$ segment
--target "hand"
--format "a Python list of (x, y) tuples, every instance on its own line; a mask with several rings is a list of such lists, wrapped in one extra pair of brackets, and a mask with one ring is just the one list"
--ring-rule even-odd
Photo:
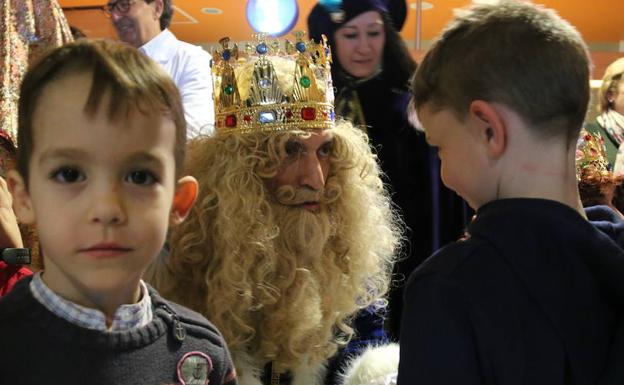
[(23, 243), (20, 231), (18, 226), (17, 219), (12, 207), (12, 197), (8, 190), (8, 187), (5, 179), (0, 176), (0, 248), (19, 248), (23, 247)]

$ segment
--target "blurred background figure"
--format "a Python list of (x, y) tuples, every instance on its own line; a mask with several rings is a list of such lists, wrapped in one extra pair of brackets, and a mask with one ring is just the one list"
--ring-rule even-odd
[(50, 47), (55, 47), (73, 40), (70, 30), (62, 10), (56, 0), (2, 0), (0, 4), (0, 87), (0, 127), (9, 137), (13, 137), (17, 127), (17, 101), (19, 97), (19, 85), (28, 66), (28, 62), (40, 56), (43, 51)]
[(584, 208), (601, 205), (608, 206), (623, 219), (624, 217), (621, 213), (624, 212), (624, 176), (617, 176), (611, 171), (605, 148), (605, 141), (599, 133), (590, 133), (582, 129), (577, 143), (576, 156), (575, 155), (577, 177), (580, 195), (582, 203)]
[[(52, 47), (56, 47), (73, 40), (69, 26), (61, 9), (56, 0), (1, 0), (0, 5), (0, 175), (4, 179), (7, 168), (13, 167), (15, 156), (14, 138), (17, 131), (17, 110), (20, 84), (30, 62), (39, 58), (44, 51)], [(36, 237), (32, 229), (25, 226), (19, 227), (11, 206), (12, 201), (4, 180), (0, 179), (0, 248), (20, 247), (24, 245), (33, 249), (35, 258), (32, 268), (37, 269), (41, 267), (40, 261), (36, 252)], [(6, 294), (19, 279), (32, 273), (28, 268), (18, 265), (8, 265), (0, 259), (0, 296)]]
[(409, 99), (408, 84), (416, 65), (397, 31), (402, 27), (406, 14), (406, 4), (404, 0), (322, 0), (313, 8), (308, 18), (308, 29), (312, 39), (319, 40), (322, 34), (327, 36), (332, 50), (333, 60), (332, 72), (336, 95), (336, 113), (367, 131), (370, 143), (375, 149), (395, 203), (398, 207), (406, 224), (410, 229), (402, 256), (395, 268), (395, 281), (389, 296), (388, 330), (393, 338), (398, 338), (402, 304), (402, 290), (404, 281), (411, 271), (442, 245), (459, 238), (465, 223), (464, 202), (455, 194), (442, 185), (439, 175), (439, 163), (435, 150), (428, 146), (422, 133), (418, 132), (408, 123), (406, 110)]
[(117, 0), (109, 0), (105, 6), (120, 40), (134, 47), (161, 65), (173, 79), (181, 94), (184, 108), (187, 127), (187, 137), (192, 138), (201, 134), (210, 135), (214, 132), (214, 111), (212, 103), (212, 88), (210, 68), (210, 55), (200, 47), (180, 40), (169, 30), (174, 11), (172, 0), (147, 0), (143, 1)]
[(599, 133), (604, 140), (607, 158), (612, 170), (614, 167), (619, 148), (624, 138), (624, 83), (621, 78), (624, 72), (624, 58), (620, 58), (609, 65), (605, 71), (599, 93), (597, 107), (599, 114), (595, 120), (585, 125), (585, 129), (590, 133)]

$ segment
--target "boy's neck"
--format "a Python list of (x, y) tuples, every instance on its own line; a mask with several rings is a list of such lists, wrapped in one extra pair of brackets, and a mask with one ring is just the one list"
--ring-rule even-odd
[(122, 304), (136, 304), (141, 299), (141, 290), (140, 279), (121, 287), (104, 290), (100, 290), (89, 288), (77, 287), (67, 280), (63, 279), (59, 280), (56, 275), (58, 272), (47, 262), (46, 269), (42, 275), (42, 279), (48, 288), (64, 299), (73, 303), (84, 307), (101, 311), (104, 315), (106, 319), (106, 326), (111, 327), (116, 312)]
[[(575, 161), (575, 144), (567, 145), (563, 143), (541, 143), (529, 147), (525, 146), (519, 151), (515, 152), (511, 151), (510, 156), (505, 161), (502, 171), (499, 175), (496, 199), (512, 198), (535, 198), (553, 200), (569, 206), (581, 215), (586, 217), (580, 198), (576, 176)], [(527, 151), (523, 149), (531, 148)]]

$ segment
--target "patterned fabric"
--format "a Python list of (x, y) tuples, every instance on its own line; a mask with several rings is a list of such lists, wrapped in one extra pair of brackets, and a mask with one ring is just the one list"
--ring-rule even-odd
[(356, 126), (362, 129), (368, 134), (368, 126), (363, 112), (362, 107), (358, 93), (358, 86), (376, 77), (381, 73), (382, 69), (378, 68), (374, 73), (367, 77), (356, 79), (344, 73), (339, 73), (344, 83), (344, 85), (336, 96), (336, 106), (335, 110), (337, 115), (342, 117), (352, 122)]
[(0, 5), (0, 128), (14, 139), (17, 129), (17, 105), (21, 80), (28, 67), (28, 62), (39, 57), (47, 48), (59, 46), (73, 40), (68, 24), (57, 0), (1, 0)]
[(142, 327), (150, 323), (153, 318), (152, 303), (145, 284), (142, 280), (140, 283), (141, 291), (141, 300), (135, 304), (128, 304), (122, 305), (116, 310), (114, 318), (110, 328), (106, 326), (106, 317), (101, 311), (84, 307), (73, 303), (62, 298), (56, 294), (45, 284), (41, 278), (41, 273), (36, 273), (30, 283), (30, 289), (34, 298), (50, 311), (54, 314), (64, 319), (73, 324), (87, 329), (113, 332), (124, 331), (128, 331)]
[(618, 146), (624, 141), (624, 115), (621, 114), (613, 110), (609, 109), (596, 118), (598, 122), (616, 142)]

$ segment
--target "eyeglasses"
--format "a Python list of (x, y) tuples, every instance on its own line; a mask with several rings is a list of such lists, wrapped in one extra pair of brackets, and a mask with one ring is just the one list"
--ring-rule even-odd
[(104, 11), (110, 16), (114, 12), (121, 14), (125, 14), (129, 11), (131, 6), (137, 1), (135, 0), (118, 0), (110, 2), (104, 7)]

